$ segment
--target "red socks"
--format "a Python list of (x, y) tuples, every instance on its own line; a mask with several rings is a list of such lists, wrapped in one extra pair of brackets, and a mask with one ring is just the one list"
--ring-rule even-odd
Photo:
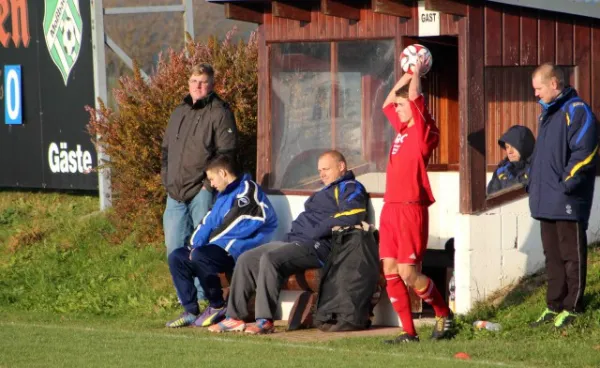
[(416, 337), (416, 332), (413, 321), (410, 304), (410, 300), (407, 287), (398, 274), (385, 275), (385, 277), (387, 282), (386, 289), (392, 305), (400, 318), (404, 332)]
[[(397, 274), (385, 275), (387, 283), (386, 289), (392, 305), (400, 318), (404, 332), (416, 337), (416, 332), (413, 321), (408, 290), (403, 280)], [(449, 309), (441, 295), (431, 279), (429, 277), (427, 285), (423, 290), (414, 289), (416, 294), (423, 300), (428, 303), (433, 307), (437, 317), (445, 317), (449, 315)]]
[(428, 277), (428, 283), (426, 287), (422, 290), (414, 289), (415, 293), (423, 300), (431, 305), (434, 309), (435, 313), (437, 317), (447, 317), (449, 314), (449, 309), (443, 298), (436, 287), (432, 280)]

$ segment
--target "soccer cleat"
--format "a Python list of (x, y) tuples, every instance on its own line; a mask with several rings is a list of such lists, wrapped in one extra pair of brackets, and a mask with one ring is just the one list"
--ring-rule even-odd
[(559, 314), (555, 312), (547, 308), (546, 308), (537, 320), (529, 324), (530, 327), (537, 327), (551, 322), (555, 320), (555, 319), (558, 315)]
[(267, 319), (257, 319), (256, 323), (252, 324), (248, 327), (245, 330), (246, 333), (256, 335), (263, 334), (267, 334), (275, 332), (275, 328), (273, 322)]
[(454, 323), (454, 317), (451, 311), (448, 316), (442, 317), (436, 317), (436, 321), (432, 332), (431, 339), (433, 340), (448, 339), (452, 337), (452, 330)]
[(405, 343), (418, 342), (420, 341), (418, 335), (411, 335), (405, 332), (402, 332), (402, 333), (393, 339), (389, 340), (384, 340), (383, 343), (386, 344), (400, 344)]
[(184, 327), (192, 325), (197, 318), (197, 316), (193, 314), (188, 312), (184, 312), (177, 318), (173, 320), (166, 323), (165, 326), (169, 328), (175, 328)]
[(226, 307), (224, 306), (220, 308), (215, 308), (208, 306), (204, 311), (194, 322), (193, 325), (195, 327), (208, 327), (217, 323), (224, 319), (226, 314)]
[(557, 328), (562, 328), (566, 327), (574, 322), (577, 316), (577, 315), (566, 310), (561, 311), (558, 315), (557, 314), (554, 320), (554, 326)]
[(226, 332), (242, 332), (246, 329), (246, 325), (243, 321), (228, 317), (224, 320), (217, 324), (212, 325), (208, 329), (208, 331), (217, 333)]

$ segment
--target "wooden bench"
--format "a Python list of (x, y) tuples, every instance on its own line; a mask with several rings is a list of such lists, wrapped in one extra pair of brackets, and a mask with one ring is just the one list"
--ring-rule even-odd
[[(292, 275), (285, 281), (281, 290), (293, 291), (297, 291), (301, 292), (294, 301), (287, 323), (287, 329), (290, 330), (313, 327), (312, 315), (315, 311), (320, 282), (320, 269), (309, 269), (304, 272)], [(385, 288), (385, 279), (381, 271), (380, 276), (376, 291), (372, 298), (371, 302), (373, 307), (378, 303)], [(229, 293), (230, 275), (219, 274), (225, 300), (227, 299)], [(250, 298), (248, 308), (250, 315), (254, 315), (254, 298)]]

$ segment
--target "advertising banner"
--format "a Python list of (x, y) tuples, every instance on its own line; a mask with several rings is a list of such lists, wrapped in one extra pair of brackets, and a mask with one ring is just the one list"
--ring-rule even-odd
[(0, 68), (3, 91), (0, 95), (0, 116), (5, 120), (0, 126), (0, 187), (11, 187), (94, 190), (98, 185), (97, 173), (91, 171), (97, 164), (96, 152), (85, 128), (90, 115), (84, 110), (85, 105), (94, 105), (94, 80), (91, 37), (90, 2), (86, 0), (0, 0)]

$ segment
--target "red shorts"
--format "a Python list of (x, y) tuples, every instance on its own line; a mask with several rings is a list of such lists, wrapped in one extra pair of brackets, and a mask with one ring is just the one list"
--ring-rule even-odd
[(384, 203), (380, 218), (380, 240), (379, 245), (380, 259), (389, 258), (395, 258), (399, 264), (420, 264), (427, 248), (428, 236), (428, 207), (417, 204)]

